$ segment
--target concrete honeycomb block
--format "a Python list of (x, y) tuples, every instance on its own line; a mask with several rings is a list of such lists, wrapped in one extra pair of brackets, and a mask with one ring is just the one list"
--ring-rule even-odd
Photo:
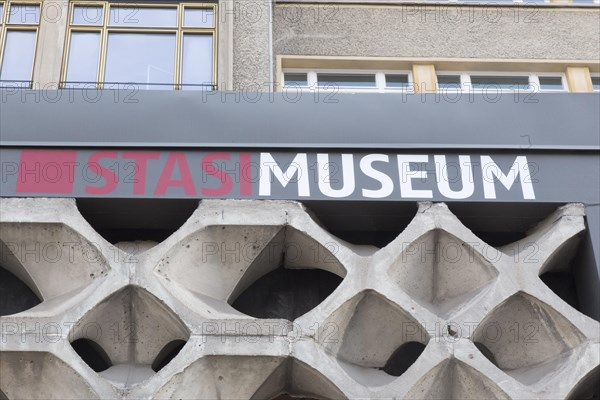
[(495, 383), (472, 367), (454, 358), (450, 358), (443, 361), (432, 369), (422, 378), (417, 382), (407, 395), (407, 399), (437, 399), (441, 400), (450, 398), (455, 399), (473, 399), (477, 398), (494, 399), (509, 399), (508, 395), (501, 390)]
[[(129, 387), (152, 376), (160, 368), (162, 359), (161, 354), (167, 353), (171, 347), (186, 343), (189, 337), (189, 331), (176, 315), (150, 293), (138, 286), (128, 286), (112, 294), (83, 316), (70, 335), (71, 345), (81, 352), (86, 350), (85, 341), (93, 341), (99, 347), (95, 350), (106, 360), (105, 365), (94, 369), (102, 376), (122, 387)], [(104, 333), (102, 328), (109, 328), (111, 334)]]
[(0, 355), (0, 369), (3, 383), (2, 392), (3, 398), (16, 399), (44, 398), (49, 399), (89, 399), (98, 398), (85, 380), (68, 364), (53, 354), (47, 352), (25, 351), (3, 351)]
[[(576, 252), (581, 235), (585, 230), (583, 207), (575, 203), (559, 208), (517, 242), (496, 249), (476, 236), (443, 204), (422, 203), (410, 224), (391, 243), (380, 249), (355, 246), (331, 235), (302, 204), (292, 201), (205, 200), (179, 229), (161, 243), (138, 242), (139, 253), (128, 252), (128, 243), (109, 244), (84, 220), (72, 199), (2, 199), (0, 226), (2, 276), (15, 293), (1, 296), (0, 397), (11, 399), (83, 398), (88, 399), (284, 399), (292, 397), (329, 399), (356, 398), (399, 399), (578, 399), (593, 395), (600, 372), (600, 325), (562, 300), (540, 278), (545, 272), (564, 270)], [(43, 254), (66, 244), (69, 252)], [(28, 289), (34, 298), (18, 301)]]
[[(92, 290), (97, 285), (97, 281), (107, 275), (111, 267), (105, 257), (109, 245), (86, 223), (77, 210), (73, 201), (58, 200), (30, 199), (31, 210), (22, 206), (18, 199), (2, 199), (2, 211), (0, 215), (0, 252), (2, 267), (21, 281), (32, 291), (42, 304), (36, 311), (45, 313), (53, 311), (82, 292)], [(2, 289), (8, 292), (12, 290), (10, 286)]]
[[(422, 351), (429, 340), (429, 336), (424, 329), (412, 316), (397, 305), (373, 290), (365, 290), (346, 302), (327, 319), (320, 333), (324, 347), (330, 353), (335, 355), (347, 372), (366, 385), (373, 385), (389, 383), (395, 376), (399, 376), (405, 368), (395, 364), (401, 364), (404, 358), (416, 358)], [(335, 338), (325, 336), (333, 329), (336, 334)]]
[(159, 392), (155, 398), (160, 399), (238, 398), (257, 399), (272, 398), (283, 392), (291, 393), (297, 396), (335, 398), (341, 398), (345, 395), (315, 369), (293, 358), (257, 356), (206, 356), (196, 361), (166, 384)]
[(423, 204), (419, 210), (419, 214), (399, 237), (386, 248), (378, 258), (387, 260), (394, 259), (391, 263), (382, 260), (382, 264), (388, 264), (387, 274), (399, 287), (424, 306), (442, 317), (447, 317), (449, 313), (458, 309), (461, 303), (471, 299), (497, 278), (498, 270), (474, 247), (481, 242), (454, 217), (444, 205)]
[[(583, 343), (585, 339), (581, 332), (564, 317), (547, 305), (527, 294), (520, 292), (512, 296), (497, 307), (482, 321), (474, 333), (473, 339), (485, 355), (496, 365), (517, 380), (525, 384), (531, 384), (546, 376), (549, 371), (555, 370), (566, 360), (566, 356)], [(501, 335), (500, 331), (508, 333)]]

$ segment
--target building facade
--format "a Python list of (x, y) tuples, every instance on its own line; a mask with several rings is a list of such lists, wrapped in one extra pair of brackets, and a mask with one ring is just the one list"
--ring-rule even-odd
[(600, 395), (600, 10), (597, 0), (523, 2), (315, 0), (190, 2), (52, 1), (0, 1), (0, 399), (260, 399), (313, 398), (332, 399), (597, 399)]

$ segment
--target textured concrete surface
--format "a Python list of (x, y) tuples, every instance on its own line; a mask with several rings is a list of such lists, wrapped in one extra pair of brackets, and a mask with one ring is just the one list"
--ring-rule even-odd
[[(271, 64), (269, 35), (270, 27), (270, 22), (272, 18), (271, 3), (267, 1), (256, 1), (234, 0), (233, 5), (233, 11), (228, 13), (233, 15), (233, 89), (246, 92), (269, 91), (271, 77), (269, 70)], [(246, 100), (252, 101), (253, 95)], [(221, 13), (227, 12), (221, 8)]]
[[(349, 398), (470, 399), (566, 399), (589, 393), (600, 371), (600, 324), (568, 305), (543, 284), (538, 276), (544, 271), (560, 268), (576, 252), (576, 241), (585, 229), (582, 204), (571, 204), (558, 209), (520, 241), (496, 250), (478, 238), (442, 204), (421, 203), (412, 222), (388, 246), (366, 252), (329, 234), (299, 203), (283, 201), (203, 201), (183, 226), (161, 243), (145, 243), (144, 251), (132, 255), (105, 241), (80, 215), (73, 199), (1, 199), (0, 230), (4, 253), (1, 266), (25, 282), (43, 302), (18, 314), (0, 316), (0, 395), (9, 399), (219, 399), (270, 399), (283, 393), (301, 397), (336, 399)], [(329, 297), (295, 320), (251, 318), (231, 306), (243, 291), (277, 268), (326, 270), (343, 280)], [(97, 350), (111, 365), (91, 369), (89, 356)], [(57, 257), (39, 250), (59, 243), (72, 250)], [(85, 352), (76, 345), (84, 340), (94, 344)], [(400, 359), (411, 360), (405, 367), (390, 367)]]
[(487, 7), (443, 5), (437, 6), (411, 5), (383, 6), (358, 6), (335, 4), (299, 5), (294, 4), (278, 4), (274, 12), (274, 49), (276, 55), (364, 56), (377, 57), (413, 57), (458, 58), (596, 60), (600, 51), (600, 16), (597, 8), (584, 10), (519, 7)]

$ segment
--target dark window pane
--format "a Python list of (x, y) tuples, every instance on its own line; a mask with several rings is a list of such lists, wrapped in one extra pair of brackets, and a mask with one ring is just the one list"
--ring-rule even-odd
[(321, 74), (318, 74), (318, 86), (328, 86), (351, 87), (374, 87), (376, 86), (374, 74), (336, 74), (325, 73)]
[(592, 83), (594, 92), (595, 91), (600, 91), (600, 77), (592, 77)]
[(307, 75), (306, 73), (285, 73), (284, 76), (284, 85), (289, 86), (289, 85), (302, 86), (308, 86)]
[(408, 75), (406, 74), (387, 74), (385, 75), (386, 81), (386, 87), (397, 88), (404, 88), (408, 87)]
[(529, 80), (528, 76), (472, 76), (471, 81), (472, 87), (476, 89), (488, 89), (492, 90), (496, 89), (517, 90), (526, 90), (530, 89)]
[(458, 90), (461, 89), (461, 79), (459, 75), (437, 75), (437, 84), (438, 90), (443, 89), (454, 89)]
[(540, 85), (540, 89), (543, 90), (563, 90), (564, 88), (561, 77), (540, 77), (539, 79)]

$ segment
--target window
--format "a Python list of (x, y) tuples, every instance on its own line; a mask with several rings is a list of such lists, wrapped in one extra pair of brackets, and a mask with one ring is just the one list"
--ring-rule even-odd
[(459, 75), (437, 75), (437, 85), (438, 91), (443, 90), (454, 90), (458, 91), (462, 89), (461, 76)]
[(438, 92), (447, 91), (465, 91), (482, 92), (489, 91), (512, 92), (518, 91), (531, 92), (567, 92), (567, 87), (566, 80), (563, 74), (546, 74), (514, 73), (470, 73), (448, 72), (437, 72)]
[(12, 87), (16, 86), (28, 88), (32, 87), (32, 77), (39, 25), (41, 4), (36, 2), (0, 2), (0, 87)]
[(300, 87), (309, 90), (337, 91), (353, 93), (368, 92), (412, 92), (412, 76), (410, 72), (404, 71), (375, 71), (353, 70), (284, 70), (282, 79), (284, 88)]
[(70, 20), (62, 79), (64, 87), (87, 87), (91, 85), (103, 88), (124, 88), (134, 86), (141, 89), (213, 90), (215, 86), (216, 76), (215, 64), (216, 56), (216, 4), (189, 3), (160, 5), (116, 3), (74, 3), (70, 8)]
[(591, 76), (593, 91), (596, 92), (600, 92), (600, 75), (593, 75)]

